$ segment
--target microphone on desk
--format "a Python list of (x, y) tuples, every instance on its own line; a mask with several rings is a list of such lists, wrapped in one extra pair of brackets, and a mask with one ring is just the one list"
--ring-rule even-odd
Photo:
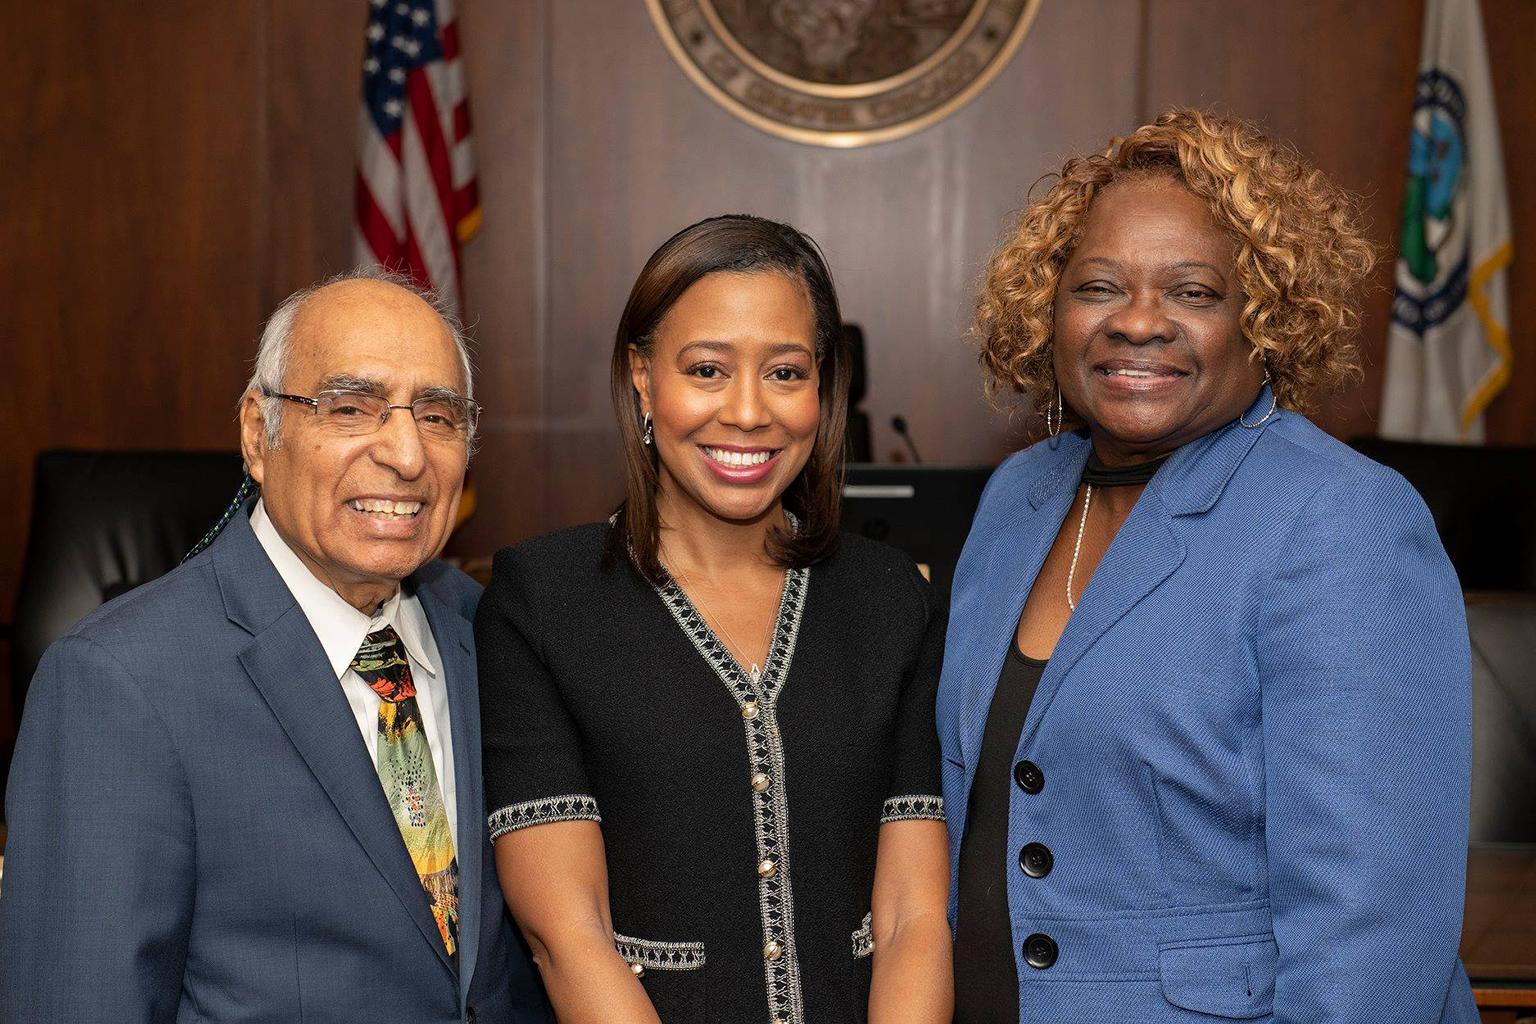
[(914, 463), (921, 464), (923, 461), (908, 430), (908, 426), (904, 417), (897, 415), (891, 418), (891, 426), (904, 441), (912, 456)]

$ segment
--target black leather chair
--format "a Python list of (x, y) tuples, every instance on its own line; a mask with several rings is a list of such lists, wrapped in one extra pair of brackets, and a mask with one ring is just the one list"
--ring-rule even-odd
[(1434, 517), (1442, 541), (1466, 591), (1536, 591), (1536, 447), (1494, 447), (1443, 445), (1364, 438), (1350, 442), (1357, 451), (1400, 472), (1423, 496)]
[(46, 451), (37, 456), (31, 524), (17, 600), (12, 642), (12, 699), (19, 722), (28, 685), (46, 647), (97, 606), (172, 569), (217, 520), (238, 489), (243, 473), (238, 453)]
[(1471, 839), (1476, 842), (1536, 843), (1536, 597), (1490, 596), (1469, 599), (1467, 612), (1473, 663), (1474, 741), (1471, 828)]

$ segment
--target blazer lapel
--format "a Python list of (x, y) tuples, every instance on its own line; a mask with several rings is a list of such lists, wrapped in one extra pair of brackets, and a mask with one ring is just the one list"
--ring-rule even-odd
[[(1176, 517), (1209, 512), (1264, 429), (1244, 429), (1234, 422), (1177, 450), (1149, 484), (1102, 559), (1059, 640), (1029, 710), (1019, 748), (1030, 743), (1066, 675), (1103, 634), (1165, 580), (1183, 561), (1186, 550), (1172, 523)], [(1271, 392), (1266, 385), (1249, 411), (1255, 420), (1270, 403)], [(1281, 415), (1278, 411), (1267, 423), (1279, 422)]]
[(483, 846), (485, 842), (485, 813), (483, 809), (478, 694), (471, 624), (424, 586), (416, 592), (431, 628), (445, 675), (449, 704), (456, 792), (457, 833), (455, 849), (459, 872), (459, 976), (461, 996), (466, 999), (476, 964), (481, 923)]
[(1079, 600), (1043, 674), (1028, 713), (1020, 745), (1027, 745), (1039, 725), (1063, 680), (1076, 662), (1105, 632), (1172, 573), (1184, 557), (1184, 547), (1169, 526), (1163, 509), (1145, 493), (1120, 529)]
[(238, 656), (241, 664), (340, 815), (446, 967), (453, 970), (421, 884), (353, 716), (316, 635), (252, 533), (247, 516), (237, 516), (220, 541), (214, 564), (229, 618), (255, 634)]
[(1077, 482), (1090, 449), (1087, 441), (1075, 435), (1067, 435), (1053, 449), (1054, 464), (1044, 469), (1036, 483), (1024, 493), (999, 496), (1013, 501), (996, 513), (1003, 527), (994, 537), (992, 551), (980, 578), (992, 584), (973, 591), (974, 608), (952, 611), (952, 619), (974, 623), (972, 630), (959, 640), (967, 663), (962, 700), (960, 745), (965, 764), (973, 770), (978, 759), (986, 721), (1005, 657), (1032, 586), (1074, 498)]

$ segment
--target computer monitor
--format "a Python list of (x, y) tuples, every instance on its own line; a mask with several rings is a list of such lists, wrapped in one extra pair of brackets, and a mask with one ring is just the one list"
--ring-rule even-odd
[(955, 568), (983, 490), (994, 467), (850, 463), (843, 490), (842, 526), (845, 531), (885, 542), (907, 553), (926, 573), (940, 602), (947, 603)]

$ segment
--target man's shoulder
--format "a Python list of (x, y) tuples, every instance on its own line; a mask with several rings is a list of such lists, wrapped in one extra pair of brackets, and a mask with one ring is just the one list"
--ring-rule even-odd
[(163, 647), (167, 637), (192, 633), (213, 623), (227, 621), (211, 562), (202, 559), (178, 567), (165, 575), (137, 587), (105, 603), (81, 619), (62, 637), (88, 641), (109, 650), (140, 645)]
[(483, 589), (479, 583), (455, 566), (440, 559), (434, 559), (416, 571), (411, 577), (419, 593), (426, 593), (459, 613), (465, 618), (472, 620)]
[(93, 610), (48, 647), (33, 678), (28, 698), (59, 685), (106, 700), (122, 684), (139, 688), (155, 703), (175, 708), (180, 702), (178, 696), (199, 688), (209, 675), (230, 662), (248, 635), (228, 618), (211, 566), (205, 561), (188, 563)]

